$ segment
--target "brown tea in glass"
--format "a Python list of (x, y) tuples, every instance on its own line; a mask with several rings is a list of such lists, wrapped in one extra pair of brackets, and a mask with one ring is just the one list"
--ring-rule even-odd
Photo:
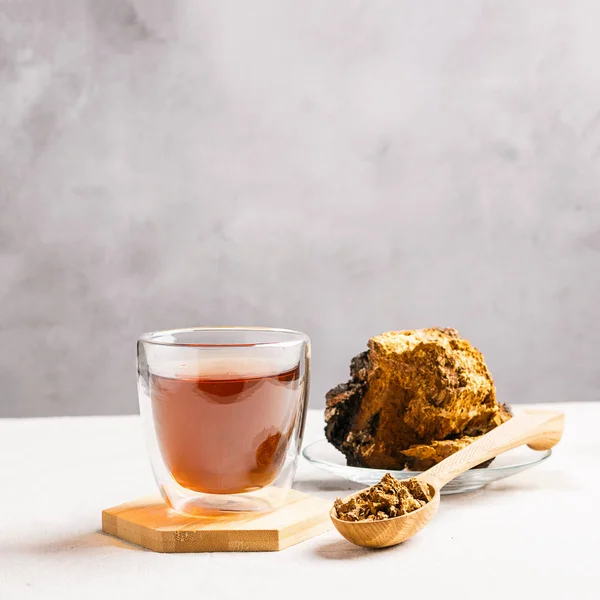
[(189, 516), (201, 516), (224, 512), (263, 512), (273, 510), (284, 504), (292, 485), (300, 451), (308, 399), (310, 372), (310, 341), (306, 334), (290, 330), (247, 327), (199, 327), (146, 333), (139, 338), (137, 350), (138, 396), (152, 469), (163, 498), (172, 509)]
[(199, 376), (183, 375), (171, 378), (150, 374), (150, 394), (157, 438), (162, 457), (173, 478), (183, 487), (199, 492), (218, 494), (231, 494), (256, 490), (272, 482), (280, 470), (297, 413), (299, 388), (299, 366), (281, 373), (270, 374), (262, 372), (260, 363), (254, 365), (245, 361), (243, 365), (229, 364), (228, 373), (204, 373)]

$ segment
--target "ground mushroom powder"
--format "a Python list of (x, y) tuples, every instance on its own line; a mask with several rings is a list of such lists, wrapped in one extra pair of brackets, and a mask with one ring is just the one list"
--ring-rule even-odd
[(432, 497), (428, 485), (414, 478), (403, 481), (399, 481), (387, 473), (378, 484), (371, 487), (345, 502), (341, 498), (336, 499), (334, 506), (338, 519), (346, 521), (370, 521), (381, 520), (404, 515), (420, 508), (430, 501)]

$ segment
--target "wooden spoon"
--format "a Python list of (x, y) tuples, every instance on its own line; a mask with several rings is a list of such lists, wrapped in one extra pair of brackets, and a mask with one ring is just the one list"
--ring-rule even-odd
[[(453, 454), (433, 467), (417, 476), (418, 479), (428, 484), (433, 497), (429, 502), (419, 509), (399, 517), (375, 521), (345, 521), (338, 519), (335, 508), (331, 509), (330, 516), (335, 528), (349, 541), (362, 547), (381, 548), (391, 546), (402, 542), (410, 538), (423, 528), (435, 515), (439, 505), (441, 488), (454, 478), (471, 468), (504, 452), (524, 444), (535, 450), (546, 450), (552, 448), (561, 438), (564, 426), (564, 414), (556, 411), (527, 411), (522, 414), (514, 417), (461, 450)], [(347, 497), (346, 501), (362, 492), (358, 492)]]

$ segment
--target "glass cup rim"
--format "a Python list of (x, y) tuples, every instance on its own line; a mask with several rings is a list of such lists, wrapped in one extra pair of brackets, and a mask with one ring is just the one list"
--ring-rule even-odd
[[(281, 328), (246, 326), (197, 326), (199, 327), (180, 328), (165, 330), (160, 330), (144, 333), (137, 338), (139, 342), (147, 343), (159, 346), (172, 347), (182, 347), (215, 348), (228, 347), (232, 348), (239, 347), (287, 347), (304, 343), (310, 343), (310, 339), (308, 335), (302, 332), (296, 330)], [(216, 342), (210, 343), (181, 342), (157, 339), (156, 338), (185, 333), (196, 332), (222, 332), (248, 332), (281, 334), (294, 336), (295, 339), (289, 339), (277, 341), (242, 343), (220, 343)]]

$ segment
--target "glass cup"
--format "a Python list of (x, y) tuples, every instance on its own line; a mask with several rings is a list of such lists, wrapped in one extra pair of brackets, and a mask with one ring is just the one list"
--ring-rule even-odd
[(293, 481), (302, 439), (309, 392), (310, 340), (305, 334), (291, 330), (256, 328), (229, 327), (225, 328), (194, 328), (148, 333), (141, 336), (137, 345), (138, 395), (154, 475), (164, 499), (175, 511), (188, 515), (201, 515), (219, 512), (262, 512), (275, 509), (284, 502)]

